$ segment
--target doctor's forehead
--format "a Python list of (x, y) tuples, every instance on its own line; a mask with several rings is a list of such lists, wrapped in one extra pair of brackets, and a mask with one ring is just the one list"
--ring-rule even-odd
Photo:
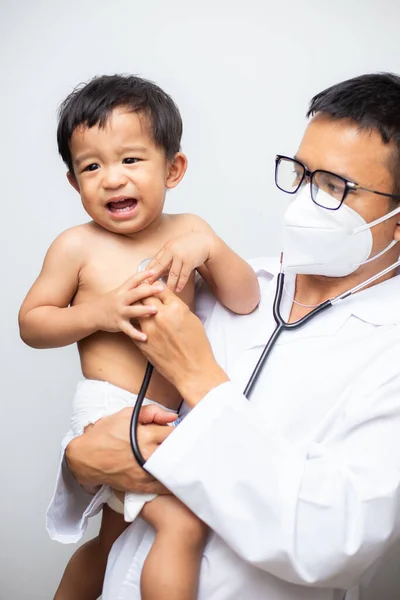
[(296, 155), (298, 159), (306, 165), (309, 170), (322, 169), (334, 172), (350, 179), (355, 179), (365, 175), (372, 170), (371, 177), (376, 173), (379, 178), (384, 175), (390, 175), (390, 166), (395, 148), (393, 144), (384, 144), (379, 131), (362, 129), (353, 121), (349, 119), (335, 119), (325, 114), (316, 114), (308, 124)]

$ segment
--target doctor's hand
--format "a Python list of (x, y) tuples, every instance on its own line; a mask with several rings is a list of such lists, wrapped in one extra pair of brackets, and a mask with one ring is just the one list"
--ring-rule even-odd
[(147, 339), (143, 342), (135, 341), (138, 347), (159, 372), (175, 386), (189, 406), (194, 407), (210, 390), (224, 382), (228, 381), (228, 377), (216, 362), (201, 322), (177, 296), (166, 287), (163, 292), (150, 299), (141, 300), (143, 304), (150, 303), (157, 307), (157, 313), (153, 316), (138, 319), (141, 328)]
[[(83, 485), (100, 485), (107, 484), (116, 490), (144, 493), (166, 493), (165, 488), (138, 465), (131, 450), (129, 434), (132, 409), (127, 408), (108, 417), (103, 418), (86, 428), (84, 434), (73, 439), (67, 447), (66, 452), (67, 463), (76, 480)], [(143, 456), (147, 460), (163, 441), (174, 431), (174, 427), (168, 427), (167, 423), (174, 421), (177, 415), (152, 405), (141, 408), (138, 430), (138, 440)]]

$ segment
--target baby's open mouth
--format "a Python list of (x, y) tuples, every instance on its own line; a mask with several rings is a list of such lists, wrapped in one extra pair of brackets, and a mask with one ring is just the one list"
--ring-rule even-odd
[(124, 198), (108, 202), (106, 206), (111, 212), (116, 213), (128, 212), (135, 208), (137, 204), (137, 200), (134, 198)]

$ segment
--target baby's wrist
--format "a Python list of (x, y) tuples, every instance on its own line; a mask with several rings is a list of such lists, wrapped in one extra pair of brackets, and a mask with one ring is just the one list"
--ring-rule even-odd
[(209, 249), (209, 255), (207, 261), (206, 259), (206, 264), (210, 265), (214, 259), (218, 258), (218, 257), (220, 253), (223, 248), (223, 243), (220, 237), (218, 236), (213, 232), (210, 234)]
[(105, 330), (103, 320), (102, 318), (103, 312), (99, 299), (97, 299), (92, 301), (85, 304), (87, 322), (89, 326), (93, 333)]

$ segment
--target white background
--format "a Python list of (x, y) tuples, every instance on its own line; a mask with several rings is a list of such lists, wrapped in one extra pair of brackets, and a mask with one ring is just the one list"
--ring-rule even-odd
[[(72, 549), (50, 542), (44, 530), (44, 516), (55, 476), (59, 441), (68, 425), (72, 396), (80, 371), (75, 348), (44, 351), (30, 350), (19, 341), (16, 312), (40, 268), (47, 246), (61, 231), (86, 219), (77, 194), (67, 184), (64, 167), (56, 152), (56, 107), (75, 85), (97, 74), (134, 73), (152, 79), (169, 92), (180, 106), (185, 125), (183, 147), (189, 158), (189, 170), (181, 186), (167, 197), (167, 212), (193, 211), (207, 219), (221, 236), (246, 257), (279, 252), (280, 220), (286, 201), (273, 185), (273, 162), (275, 153), (294, 153), (305, 125), (304, 117), (310, 97), (333, 83), (366, 72), (382, 70), (400, 72), (399, 42), (400, 4), (397, 0), (311, 0), (303, 2), (296, 0), (219, 0), (196, 2), (182, 0), (0, 0), (0, 95), (1, 249), (1, 329), (0, 340), (2, 387), (0, 410), (0, 600), (49, 600)], [(400, 589), (400, 552), (388, 561), (389, 574), (381, 573), (366, 597), (370, 600), (395, 600), (395, 572)]]

